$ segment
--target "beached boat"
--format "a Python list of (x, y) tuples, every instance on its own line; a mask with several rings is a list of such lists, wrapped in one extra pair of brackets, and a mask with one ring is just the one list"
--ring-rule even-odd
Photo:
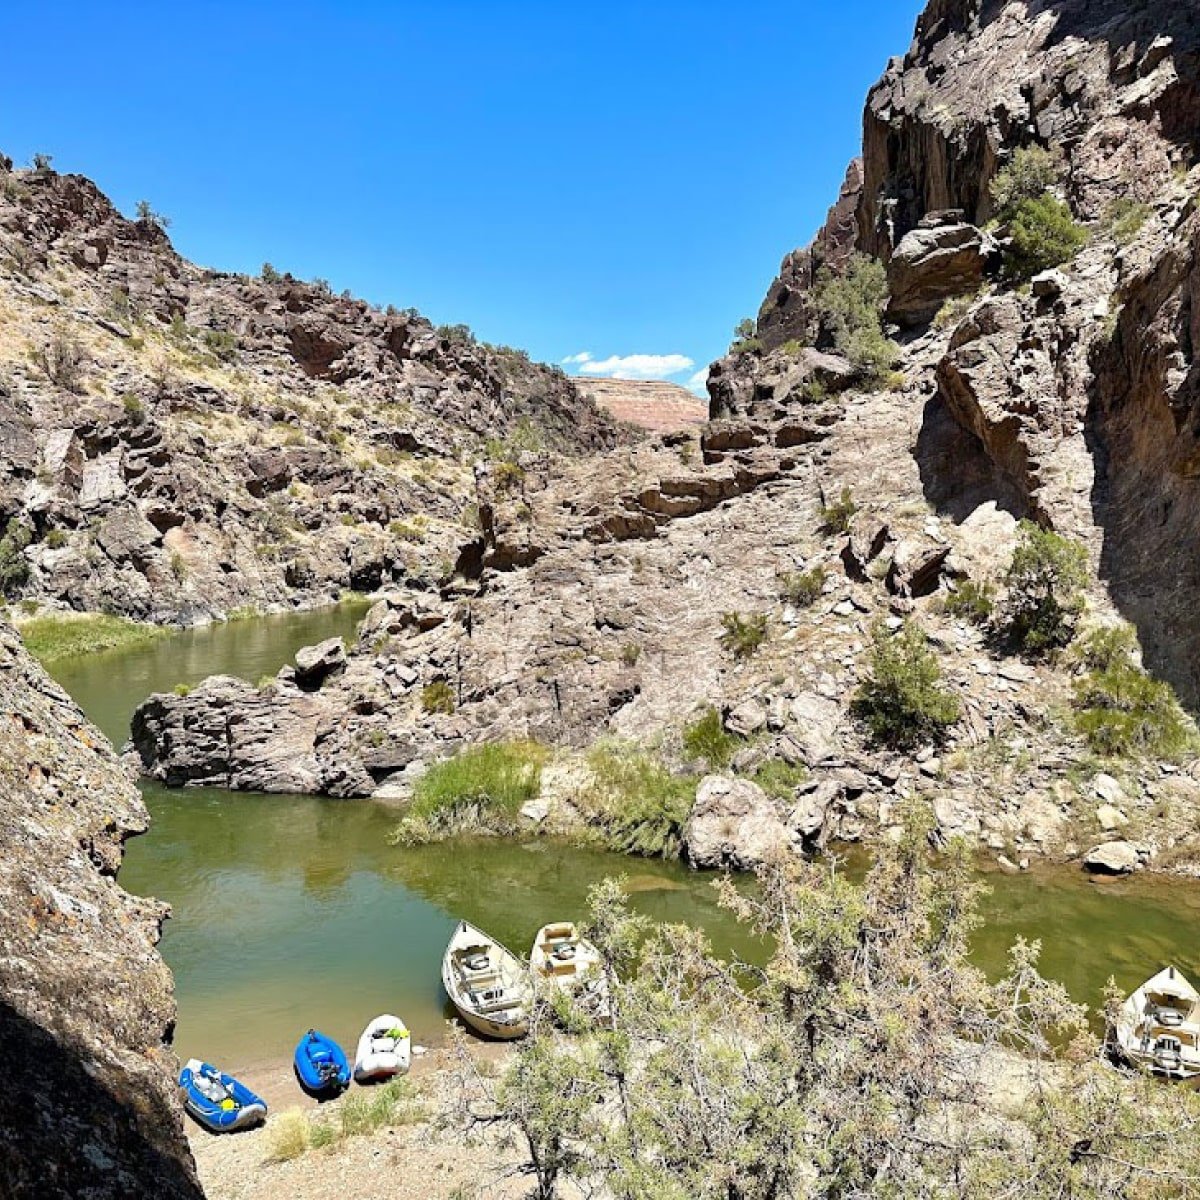
[(1200, 992), (1172, 965), (1149, 979), (1126, 1000), (1119, 1011), (1114, 1028), (1110, 1030), (1110, 1039), (1121, 1056), (1134, 1066), (1160, 1076), (1189, 1082), (1191, 1086), (1200, 1086)]
[(294, 1053), (294, 1063), (297, 1076), (304, 1088), (316, 1095), (340, 1091), (349, 1086), (351, 1079), (351, 1069), (345, 1052), (334, 1040), (311, 1028), (300, 1040)]
[(385, 1014), (377, 1017), (368, 1024), (357, 1044), (354, 1068), (354, 1079), (359, 1082), (385, 1079), (409, 1071), (411, 1056), (411, 1035), (401, 1019), (393, 1015)]
[(607, 985), (602, 973), (600, 954), (593, 945), (581, 937), (575, 924), (570, 922), (561, 922), (543, 926), (536, 935), (530, 955), (530, 965), (536, 982), (566, 991), (595, 1015), (604, 1015), (608, 1008)]
[(235, 1078), (200, 1060), (188, 1059), (181, 1071), (178, 1084), (185, 1110), (201, 1124), (213, 1132), (230, 1132), (259, 1124), (266, 1119), (268, 1109), (266, 1102)]
[(531, 991), (527, 969), (517, 956), (467, 922), (463, 921), (458, 924), (447, 946), (442, 965), (443, 984), (450, 999), (463, 1020), (478, 1032), (498, 1039), (514, 1039), (527, 1034)]

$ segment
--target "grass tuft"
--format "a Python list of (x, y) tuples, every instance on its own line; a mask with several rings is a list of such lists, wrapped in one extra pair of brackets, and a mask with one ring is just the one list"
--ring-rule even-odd
[(392, 837), (398, 844), (421, 844), (468, 832), (501, 834), (513, 831), (521, 805), (539, 795), (542, 769), (549, 755), (545, 746), (527, 740), (476, 746), (431, 767), (415, 786), (413, 802)]

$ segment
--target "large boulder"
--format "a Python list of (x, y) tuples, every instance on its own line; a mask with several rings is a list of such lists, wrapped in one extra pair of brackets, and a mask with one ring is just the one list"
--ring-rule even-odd
[(893, 253), (887, 267), (889, 291), (888, 317), (902, 326), (912, 327), (929, 323), (947, 299), (972, 293), (981, 286), (988, 256), (984, 235), (979, 229), (963, 220), (961, 213), (929, 213), (916, 228), (904, 236)]
[(1127, 841), (1111, 841), (1092, 848), (1084, 858), (1083, 864), (1086, 869), (1094, 873), (1116, 875), (1128, 874), (1138, 867), (1141, 857), (1138, 847)]
[(683, 834), (684, 855), (690, 865), (697, 868), (731, 868), (743, 871), (761, 865), (778, 847), (790, 845), (790, 836), (774, 805), (759, 786), (751, 781), (720, 776), (709, 776), (702, 779)]
[(345, 645), (342, 637), (334, 637), (323, 641), (315, 645), (301, 648), (295, 655), (295, 682), (304, 689), (309, 690), (317, 688), (334, 672), (345, 668), (347, 657)]

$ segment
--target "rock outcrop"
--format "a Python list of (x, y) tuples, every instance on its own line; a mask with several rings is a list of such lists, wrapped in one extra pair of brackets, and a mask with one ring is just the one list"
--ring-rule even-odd
[(901, 326), (926, 326), (949, 298), (974, 294), (982, 285), (988, 258), (988, 247), (980, 230), (964, 221), (960, 212), (929, 213), (898, 244), (888, 263), (887, 275), (889, 292), (887, 316)]
[(269, 270), (258, 279), (201, 269), (179, 257), (154, 219), (126, 221), (87, 178), (44, 170), (12, 170), (0, 159), (0, 448), (0, 536), (10, 527), (27, 543), (5, 585), (8, 597), (186, 625), (236, 610), (326, 602), (346, 589), (371, 590), (392, 582), (438, 583), (470, 528), (471, 461), (533, 446), (568, 455), (614, 445), (616, 428), (559, 370), (533, 364), (523, 352), (480, 344), (465, 327), (436, 328), (414, 311), (385, 310)]
[(0, 1130), (0, 1195), (13, 1200), (70, 1200), (146, 1196), (175, 1200), (201, 1200), (174, 1085), (178, 1065), (165, 1045), (176, 1018), (171, 977), (155, 948), (165, 911), (161, 904), (127, 895), (115, 881), (124, 839), (145, 829), (149, 820), (137, 790), (100, 733), (88, 724), (67, 696), (31, 661), (10, 626), (0, 623), (0, 824), (6, 832), (0, 864)]

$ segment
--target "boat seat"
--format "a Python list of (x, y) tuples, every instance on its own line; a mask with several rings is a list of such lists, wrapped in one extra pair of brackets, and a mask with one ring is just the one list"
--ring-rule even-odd
[(485, 993), (475, 1000), (475, 1009), (481, 1013), (488, 1013), (515, 1008), (517, 1004), (516, 998), (508, 994), (507, 990), (502, 987), (491, 992)]

